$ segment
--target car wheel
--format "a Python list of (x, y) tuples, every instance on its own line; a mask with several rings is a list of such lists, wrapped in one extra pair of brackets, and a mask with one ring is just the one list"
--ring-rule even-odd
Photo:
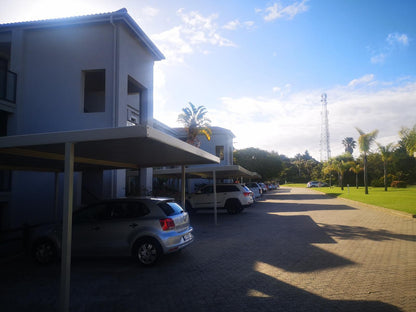
[(228, 213), (231, 214), (236, 214), (242, 211), (241, 203), (237, 200), (233, 199), (234, 200), (228, 200), (226, 203), (225, 207)]
[(159, 258), (162, 253), (162, 249), (159, 243), (155, 239), (151, 238), (144, 238), (137, 241), (135, 245), (134, 251), (134, 255), (141, 265), (146, 266), (150, 266), (155, 264)]
[(55, 261), (57, 257), (57, 249), (55, 245), (51, 240), (47, 239), (41, 239), (35, 243), (32, 249), (32, 255), (35, 261), (43, 265), (49, 264)]

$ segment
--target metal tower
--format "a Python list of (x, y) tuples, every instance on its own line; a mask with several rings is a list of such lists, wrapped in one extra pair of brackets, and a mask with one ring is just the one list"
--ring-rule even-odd
[(329, 141), (329, 130), (328, 121), (327, 100), (327, 94), (323, 93), (321, 96), (322, 109), (321, 112), (321, 129), (320, 150), (320, 158), (321, 162), (329, 160), (331, 156)]

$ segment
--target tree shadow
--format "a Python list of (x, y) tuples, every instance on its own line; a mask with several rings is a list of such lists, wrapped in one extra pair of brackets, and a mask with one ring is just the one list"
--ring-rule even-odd
[(317, 223), (326, 233), (332, 237), (340, 239), (367, 239), (377, 241), (391, 240), (393, 239), (411, 241), (416, 241), (416, 235), (411, 235), (399, 234), (385, 230), (381, 229), (379, 230), (375, 230), (364, 227), (357, 226), (335, 225), (331, 224), (327, 224)]

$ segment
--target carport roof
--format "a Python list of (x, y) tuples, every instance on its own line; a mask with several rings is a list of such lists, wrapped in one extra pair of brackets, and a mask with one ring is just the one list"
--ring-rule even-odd
[[(238, 178), (242, 177), (245, 178), (258, 179), (262, 177), (258, 173), (250, 171), (238, 165), (208, 165), (204, 166), (195, 166), (186, 168), (186, 173), (188, 177), (192, 177), (213, 178), (213, 173), (215, 170), (216, 178)], [(181, 168), (174, 168), (172, 169), (158, 169), (153, 171), (154, 176), (181, 176)]]
[(137, 169), (143, 167), (148, 167), (219, 163), (219, 158), (211, 154), (173, 137), (151, 127), (147, 126), (126, 127), (84, 130), (21, 135), (0, 137), (0, 169), (39, 171), (64, 171), (64, 163), (65, 143), (74, 143), (75, 163), (75, 170), (81, 170), (89, 168), (115, 169), (126, 168)]

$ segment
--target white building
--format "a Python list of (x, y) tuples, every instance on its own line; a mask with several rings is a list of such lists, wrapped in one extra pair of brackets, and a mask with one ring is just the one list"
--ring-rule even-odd
[[(6, 24), (0, 25), (0, 136), (4, 136), (87, 129), (124, 127), (137, 124), (153, 126), (153, 70), (154, 62), (164, 59), (163, 55), (144, 33), (126, 11), (122, 9), (117, 12), (68, 18)], [(0, 174), (0, 227), (7, 228), (16, 227), (26, 222), (32, 223), (54, 220), (51, 208), (55, 202), (55, 173), (7, 171), (3, 170)], [(75, 204), (84, 203), (98, 198), (125, 195), (125, 170), (112, 171), (92, 170), (76, 176), (76, 189)], [(151, 189), (152, 179), (152, 169), (140, 170), (140, 188)]]

